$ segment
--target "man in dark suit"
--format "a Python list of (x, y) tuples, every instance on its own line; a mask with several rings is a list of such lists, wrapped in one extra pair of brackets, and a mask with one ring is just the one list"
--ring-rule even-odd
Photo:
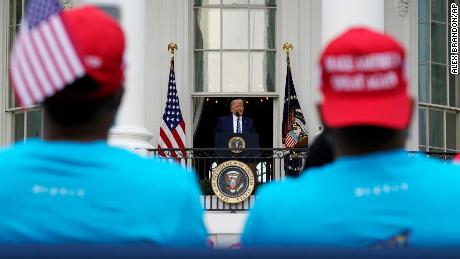
[(220, 133), (256, 133), (253, 123), (252, 119), (247, 117), (243, 117), (244, 109), (244, 103), (242, 99), (233, 99), (230, 104), (230, 108), (232, 115), (225, 116), (219, 117), (217, 125), (215, 130), (215, 134)]

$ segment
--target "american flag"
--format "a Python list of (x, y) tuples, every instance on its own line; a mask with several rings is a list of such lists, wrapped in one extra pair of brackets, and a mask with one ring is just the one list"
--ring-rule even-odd
[[(163, 115), (163, 119), (161, 124), (159, 141), (158, 148), (159, 152), (158, 154), (163, 157), (169, 157), (178, 158), (180, 155), (180, 153), (172, 152), (168, 152), (161, 149), (181, 148), (185, 148), (185, 123), (181, 111), (177, 91), (175, 78), (174, 65), (174, 57), (171, 60), (171, 66), (169, 76), (168, 89), (167, 100), (164, 114)], [(182, 150), (182, 157), (185, 157), (185, 152), (186, 151)]]
[(62, 20), (61, 13), (61, 7), (58, 0), (29, 0), (25, 17), (22, 22), (20, 30), (13, 47), (10, 66), (10, 74), (16, 93), (21, 105), (25, 106), (41, 102), (45, 98), (52, 95), (61, 89), (66, 85), (83, 76), (85, 72), (81, 59), (78, 55), (70, 39)]

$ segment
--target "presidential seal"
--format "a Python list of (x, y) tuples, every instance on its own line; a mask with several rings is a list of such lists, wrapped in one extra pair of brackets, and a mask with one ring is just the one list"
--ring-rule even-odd
[(231, 138), (230, 138), (228, 142), (228, 147), (230, 150), (232, 152), (236, 154), (241, 153), (246, 146), (246, 144), (245, 140), (241, 137), (236, 136)]
[(255, 181), (253, 172), (247, 165), (242, 162), (234, 160), (230, 160), (222, 163), (217, 166), (214, 171), (211, 180), (212, 188), (217, 197), (223, 201), (227, 203), (238, 203), (243, 201), (247, 199), (251, 194), (253, 190), (255, 185)]

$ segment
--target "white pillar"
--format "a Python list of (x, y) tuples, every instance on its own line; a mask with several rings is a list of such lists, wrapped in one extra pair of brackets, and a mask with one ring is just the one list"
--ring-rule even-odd
[(125, 85), (125, 95), (115, 125), (111, 130), (110, 137), (110, 142), (115, 145), (123, 146), (132, 149), (144, 149), (153, 147), (149, 142), (153, 135), (146, 130), (145, 103), (145, 88), (147, 87), (145, 71), (145, 67), (146, 62), (145, 58), (146, 46), (145, 34), (146, 30), (146, 0), (127, 1), (117, 0), (121, 11), (121, 21), (126, 37), (126, 44), (127, 48), (126, 55), (126, 61), (127, 65)]
[(132, 150), (136, 150), (142, 153), (147, 148), (153, 147), (149, 142), (153, 135), (146, 130), (146, 121), (145, 112), (146, 108), (145, 101), (145, 94), (147, 85), (145, 72), (146, 62), (145, 56), (146, 50), (146, 41), (145, 37), (146, 31), (146, 0), (127, 1), (119, 0), (84, 0), (84, 2), (94, 4), (104, 9), (118, 8), (119, 12), (119, 21), (124, 31), (126, 39), (126, 47), (125, 60), (127, 67), (125, 73), (125, 92), (123, 100), (114, 126), (110, 132), (109, 140), (111, 144), (128, 148)]
[(323, 46), (336, 36), (350, 27), (360, 25), (374, 28), (383, 32), (384, 30), (384, 0), (322, 0), (322, 44)]

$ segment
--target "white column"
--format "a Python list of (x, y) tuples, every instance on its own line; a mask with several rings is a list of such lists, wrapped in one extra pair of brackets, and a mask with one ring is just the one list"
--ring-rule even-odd
[(374, 28), (383, 32), (384, 30), (384, 0), (322, 0), (322, 44), (324, 45), (330, 41), (334, 37), (341, 33), (350, 27), (360, 25)]
[(146, 58), (145, 60), (146, 44), (145, 36), (146, 28), (146, 0), (126, 1), (118, 0), (121, 12), (121, 23), (126, 35), (127, 43), (126, 61), (127, 65), (125, 85), (125, 95), (115, 125), (112, 129), (110, 135), (110, 142), (115, 145), (123, 146), (132, 149), (144, 149), (153, 147), (149, 142), (153, 135), (146, 130), (145, 103), (145, 89), (147, 85), (145, 72), (146, 70)]
[(125, 93), (114, 127), (110, 130), (109, 142), (114, 145), (125, 147), (133, 150), (137, 150), (141, 153), (147, 148), (153, 147), (149, 142), (152, 137), (151, 133), (146, 130), (146, 115), (145, 94), (147, 85), (146, 78), (146, 60), (145, 56), (146, 50), (146, 0), (127, 1), (119, 0), (85, 0), (85, 2), (97, 5), (103, 8), (105, 7), (109, 9), (114, 7), (119, 9), (119, 21), (123, 28), (126, 39), (126, 47), (125, 60), (127, 67), (125, 74)]

